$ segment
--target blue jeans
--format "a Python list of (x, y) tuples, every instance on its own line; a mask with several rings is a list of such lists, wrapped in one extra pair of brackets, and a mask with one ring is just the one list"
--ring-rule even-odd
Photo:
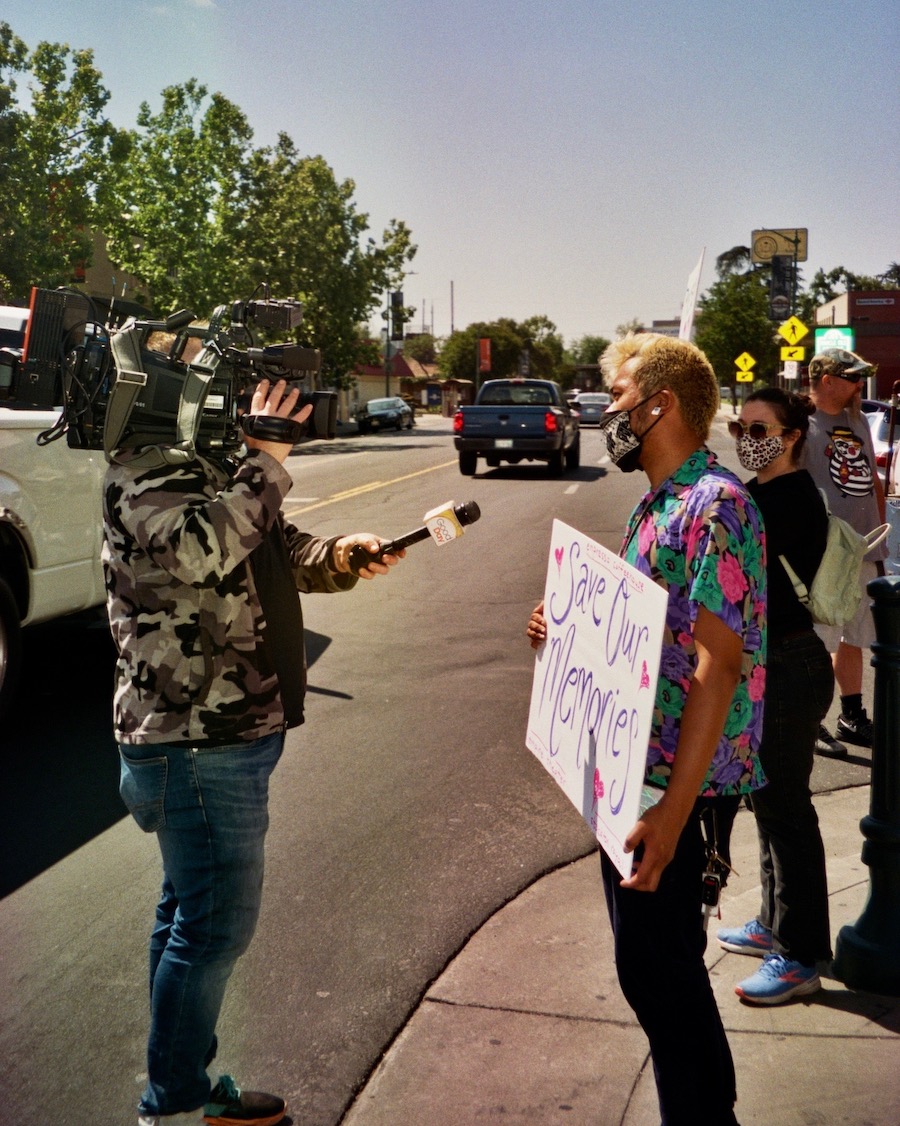
[(773, 931), (773, 950), (807, 966), (831, 957), (828, 897), (824, 848), (809, 786), (818, 729), (832, 701), (834, 678), (830, 655), (816, 633), (810, 631), (768, 646), (766, 690), (760, 761), (769, 784), (751, 795), (760, 844), (761, 907), (758, 921)]
[(615, 960), (621, 989), (649, 1040), (663, 1126), (737, 1126), (733, 1108), (736, 1098), (735, 1075), (731, 1053), (704, 962), (706, 940), (701, 911), (701, 888), (706, 859), (700, 816), (702, 807), (721, 810), (723, 824), (734, 815), (735, 799), (702, 799), (682, 832), (672, 861), (664, 870), (657, 890), (651, 893), (621, 888), (619, 873), (601, 850), (601, 870), (614, 939)]
[(280, 732), (253, 742), (213, 748), (170, 745), (120, 746), (122, 798), (142, 830), (157, 833), (163, 861), (164, 879), (150, 943), (150, 990), (151, 1020), (148, 1047), (148, 1082), (139, 1107), (147, 1115), (163, 1115), (195, 1110), (208, 1100), (210, 1084), (206, 1069), (216, 1053), (215, 1029), (228, 978), (238, 957), (246, 950), (254, 932), (260, 908), (264, 863), (264, 840), (268, 826), (268, 783), (284, 747), (284, 735)]

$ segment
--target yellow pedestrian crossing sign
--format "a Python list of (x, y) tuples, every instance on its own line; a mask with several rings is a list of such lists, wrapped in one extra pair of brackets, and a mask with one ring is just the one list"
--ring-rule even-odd
[(753, 373), (749, 370), (745, 371), (738, 371), (736, 374), (736, 382), (753, 382)]
[(735, 363), (740, 372), (747, 373), (757, 362), (755, 358), (747, 352), (745, 351), (735, 359)]
[(778, 333), (791, 345), (796, 345), (802, 338), (808, 334), (808, 328), (795, 316), (794, 315), (778, 327)]
[(780, 349), (780, 359), (784, 362), (803, 362), (805, 359), (805, 348), (801, 346), (782, 346)]

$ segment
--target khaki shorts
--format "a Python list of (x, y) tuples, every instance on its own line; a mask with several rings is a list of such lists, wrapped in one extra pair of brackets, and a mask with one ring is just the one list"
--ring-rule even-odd
[(858, 611), (853, 619), (838, 626), (816, 624), (814, 628), (830, 653), (836, 653), (840, 643), (868, 650), (876, 639), (874, 621), (871, 611), (871, 600), (866, 591), (867, 583), (879, 576), (874, 562), (863, 561), (860, 578), (863, 594)]

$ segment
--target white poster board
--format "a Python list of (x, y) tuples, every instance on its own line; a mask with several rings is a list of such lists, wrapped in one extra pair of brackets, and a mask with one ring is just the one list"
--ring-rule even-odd
[(632, 857), (624, 852), (624, 838), (638, 819), (659, 667), (667, 599), (665, 591), (616, 555), (557, 519), (553, 524), (544, 598), (548, 640), (537, 650), (526, 743), (580, 812), (619, 871), (626, 877), (631, 875)]

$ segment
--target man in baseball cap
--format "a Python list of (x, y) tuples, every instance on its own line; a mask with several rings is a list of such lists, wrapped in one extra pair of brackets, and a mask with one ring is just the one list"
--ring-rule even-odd
[[(826, 497), (829, 509), (863, 535), (884, 522), (885, 499), (878, 475), (870, 429), (860, 410), (863, 381), (872, 371), (872, 365), (852, 351), (833, 347), (816, 354), (809, 363), (810, 395), (817, 409), (810, 419), (805, 454), (805, 466)], [(841, 705), (836, 738), (822, 725), (816, 747), (818, 753), (834, 757), (847, 755), (846, 742), (871, 748), (873, 737), (872, 724), (862, 703), (863, 649), (868, 649), (876, 638), (868, 598), (862, 597), (855, 619), (840, 626), (817, 626), (817, 630), (832, 656)], [(864, 559), (860, 579), (864, 596), (867, 583), (882, 571), (887, 545), (876, 546)]]

